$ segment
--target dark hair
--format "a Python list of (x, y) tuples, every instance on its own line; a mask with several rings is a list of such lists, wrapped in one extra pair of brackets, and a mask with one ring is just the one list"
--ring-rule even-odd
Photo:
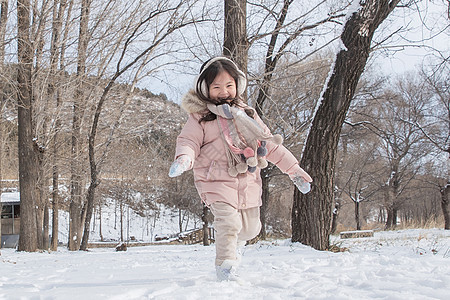
[[(239, 72), (236, 67), (234, 63), (225, 59), (220, 59), (213, 62), (205, 69), (204, 68), (209, 62), (210, 60), (206, 61), (200, 68), (200, 74), (197, 80), (195, 90), (198, 97), (203, 101), (207, 103), (211, 103), (217, 105), (224, 104), (226, 103), (232, 105), (241, 106), (239, 96), (232, 100), (230, 103), (224, 100), (218, 102), (213, 100), (203, 93), (202, 89), (202, 85), (206, 84), (209, 91), (209, 87), (219, 73), (226, 71), (234, 80), (236, 85), (236, 89), (238, 89), (239, 76)], [(209, 112), (202, 117), (198, 122), (207, 121), (211, 121), (216, 119), (216, 115), (211, 112)], [(254, 111), (250, 109), (245, 109), (245, 112), (252, 118), (254, 114)]]
[(196, 92), (201, 100), (212, 103), (212, 101), (205, 92), (206, 87), (209, 91), (209, 87), (219, 73), (226, 71), (235, 81), (236, 85), (236, 89), (238, 89), (239, 79), (239, 71), (236, 66), (233, 62), (226, 59), (218, 59), (210, 63), (211, 59), (205, 62), (200, 69), (200, 74), (197, 79), (196, 86)]

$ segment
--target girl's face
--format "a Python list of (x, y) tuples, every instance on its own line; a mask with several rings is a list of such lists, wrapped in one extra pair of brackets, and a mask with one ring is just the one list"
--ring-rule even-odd
[(232, 100), (231, 99), (236, 97), (236, 83), (233, 77), (229, 73), (225, 71), (220, 71), (215, 78), (209, 87), (209, 98), (217, 101), (228, 99)]

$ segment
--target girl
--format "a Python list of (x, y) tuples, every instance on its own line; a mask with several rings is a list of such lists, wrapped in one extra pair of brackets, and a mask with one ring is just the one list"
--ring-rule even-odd
[(226, 57), (216, 57), (204, 63), (195, 82), (195, 89), (188, 92), (183, 98), (181, 106), (190, 115), (177, 140), (175, 159), (170, 169), (169, 176), (173, 177), (181, 175), (185, 171), (193, 168), (195, 185), (202, 200), (211, 210), (214, 217), (213, 225), (216, 231), (216, 253), (215, 266), (218, 280), (237, 280), (236, 269), (240, 261), (237, 252), (239, 246), (244, 246), (247, 241), (257, 236), (261, 228), (260, 212), (262, 188), (260, 174), (260, 169), (267, 166), (267, 160), (273, 163), (283, 172), (287, 174), (301, 190), (312, 181), (311, 177), (300, 167), (295, 157), (281, 144), (282, 140), (280, 135), (272, 135), (256, 113), (254, 109), (248, 106), (240, 98), (245, 91), (247, 82), (245, 74), (239, 70), (235, 63)]

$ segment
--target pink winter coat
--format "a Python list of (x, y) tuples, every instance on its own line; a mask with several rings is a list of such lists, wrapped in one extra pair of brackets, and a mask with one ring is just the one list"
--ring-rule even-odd
[[(228, 163), (225, 146), (220, 135), (219, 127), (216, 121), (198, 122), (206, 111), (206, 105), (196, 96), (195, 91), (191, 91), (183, 97), (182, 108), (190, 114), (188, 120), (177, 139), (175, 159), (184, 154), (189, 156), (193, 162), (194, 182), (202, 201), (207, 205), (218, 201), (227, 203), (238, 209), (243, 209), (261, 206), (262, 183), (259, 168), (253, 173), (247, 172), (232, 178), (228, 173)], [(268, 151), (266, 159), (276, 165), (283, 173), (292, 174), (300, 169), (298, 162), (291, 152), (281, 145), (277, 145), (268, 141), (266, 146)], [(255, 119), (261, 124), (265, 126), (257, 115)]]

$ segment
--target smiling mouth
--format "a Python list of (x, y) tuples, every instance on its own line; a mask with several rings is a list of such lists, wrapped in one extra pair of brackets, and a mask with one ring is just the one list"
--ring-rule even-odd
[(216, 101), (218, 101), (218, 104), (224, 104), (232, 102), (236, 100), (237, 99), (232, 97), (229, 97), (225, 98), (220, 98)]

